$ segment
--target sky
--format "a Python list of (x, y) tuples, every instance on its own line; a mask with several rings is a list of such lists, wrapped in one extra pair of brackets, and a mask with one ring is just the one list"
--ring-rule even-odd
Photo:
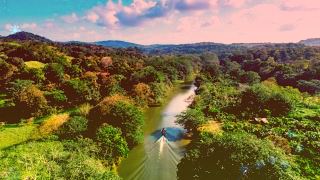
[(25, 31), (34, 33), (56, 41), (68, 41), (72, 40), (90, 42), (104, 40), (121, 40), (144, 44), (173, 44), (201, 42), (238, 43), (261, 42), (296, 42), (303, 39), (312, 38), (320, 38), (320, 0), (0, 0), (0, 35), (5, 36), (20, 31)]

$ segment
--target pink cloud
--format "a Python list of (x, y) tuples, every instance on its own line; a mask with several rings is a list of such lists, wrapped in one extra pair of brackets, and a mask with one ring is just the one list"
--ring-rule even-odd
[(297, 11), (301, 10), (303, 11), (316, 10), (320, 10), (320, 1), (318, 0), (282, 0), (281, 4), (281, 8), (284, 10), (291, 11)]
[(61, 18), (64, 22), (69, 23), (74, 23), (78, 21), (79, 21), (79, 20), (78, 16), (74, 13), (70, 14), (72, 15), (62, 16)]
[(228, 6), (238, 8), (242, 7), (247, 1), (248, 0), (220, 0), (220, 3), (225, 6)]

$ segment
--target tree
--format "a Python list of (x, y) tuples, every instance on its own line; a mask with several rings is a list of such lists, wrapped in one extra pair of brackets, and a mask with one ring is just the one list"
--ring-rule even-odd
[(16, 68), (14, 68), (16, 67), (8, 63), (2, 59), (0, 57), (0, 81), (5, 80), (6, 80), (12, 76)]
[(66, 95), (65, 95), (64, 91), (57, 89), (52, 89), (52, 90), (45, 92), (46, 99), (50, 102), (48, 103), (54, 106), (64, 106), (66, 104), (67, 100), (68, 100)]
[(133, 89), (133, 98), (134, 96), (137, 101), (137, 104), (141, 105), (142, 107), (146, 106), (151, 103), (153, 103), (153, 98), (152, 100), (153, 94), (150, 87), (146, 84), (142, 83), (138, 83), (140, 84), (135, 85)]
[(11, 84), (11, 86), (10, 91), (13, 98), (13, 102), (15, 103), (16, 109), (17, 109), (21, 110), (21, 114), (26, 117), (31, 116), (37, 116), (42, 114), (43, 112), (47, 107), (47, 101), (45, 97), (43, 91), (39, 90), (37, 86), (33, 85), (31, 81), (23, 80), (17, 80)]
[(88, 121), (85, 117), (81, 116), (73, 116), (59, 128), (57, 134), (65, 138), (71, 138), (78, 137), (87, 130), (88, 122)]
[(153, 83), (160, 83), (164, 81), (164, 75), (158, 71), (153, 67), (152, 66), (148, 66), (135, 73), (131, 76), (131, 81), (136, 84), (141, 82), (144, 83), (148, 84)]
[(177, 122), (178, 123), (184, 126), (184, 128), (190, 131), (196, 132), (197, 128), (206, 122), (206, 120), (202, 111), (198, 109), (188, 109), (188, 110), (184, 112), (180, 115), (178, 115)]
[(315, 94), (320, 92), (320, 80), (312, 79), (314, 80), (307, 81), (303, 80), (299, 80), (298, 83), (298, 88), (303, 92), (307, 92), (311, 94)]
[(72, 101), (74, 103), (79, 104), (87, 101), (91, 101), (95, 102), (96, 101), (100, 98), (100, 94), (98, 90), (92, 85), (91, 85), (86, 81), (78, 79), (80, 78), (76, 78), (74, 79), (68, 80), (64, 82), (63, 87), (63, 89), (65, 93), (68, 98), (68, 100)]
[(178, 179), (191, 179), (195, 178), (200, 179), (292, 179), (299, 178), (296, 172), (296, 164), (279, 149), (274, 147), (269, 141), (260, 140), (256, 137), (245, 133), (226, 133), (226, 132), (221, 135), (215, 135), (208, 133), (202, 133), (199, 138), (194, 141), (189, 147), (185, 156), (178, 165)]
[(118, 128), (113, 127), (109, 125), (106, 124), (102, 126), (97, 130), (96, 137), (102, 148), (101, 150), (100, 150), (103, 157), (110, 163), (114, 162), (117, 163), (119, 162), (119, 158), (123, 157), (127, 157), (129, 151), (127, 143), (123, 137), (122, 134), (121, 130)]
[(45, 74), (46, 78), (52, 82), (58, 83), (63, 81), (64, 77), (64, 69), (63, 65), (56, 63), (48, 63), (50, 64), (46, 65), (45, 70)]
[(260, 82), (261, 79), (258, 73), (251, 71), (247, 71), (249, 72), (246, 72), (242, 75), (241, 80), (242, 83), (248, 83), (250, 85)]
[(112, 126), (120, 128), (129, 146), (132, 147), (137, 144), (141, 142), (143, 133), (142, 129), (144, 122), (143, 113), (133, 104), (123, 96), (114, 95), (114, 96), (106, 98), (96, 106), (92, 108), (89, 115), (90, 119), (91, 127), (96, 128), (105, 123), (112, 125)]

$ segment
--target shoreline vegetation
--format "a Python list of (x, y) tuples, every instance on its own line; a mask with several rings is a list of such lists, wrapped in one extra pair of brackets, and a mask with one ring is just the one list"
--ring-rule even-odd
[[(172, 56), (154, 57), (144, 55), (135, 50), (110, 49), (99, 46), (90, 46), (51, 44), (29, 41), (15, 41), (10, 43), (3, 43), (0, 47), (1, 56), (0, 61), (1, 75), (1, 100), (0, 155), (0, 176), (6, 178), (30, 179), (39, 178), (57, 178), (76, 179), (80, 178), (107, 179), (119, 179), (115, 169), (122, 159), (126, 157), (130, 149), (140, 143), (143, 138), (144, 110), (153, 105), (160, 105), (170, 94), (173, 88), (187, 79), (192, 78), (192, 74), (198, 67), (195, 60), (187, 56)], [(11, 46), (13, 42), (15, 46)]]
[(0, 177), (7, 179), (121, 179), (115, 170), (122, 159), (127, 157), (129, 151), (143, 141), (143, 129), (145, 122), (144, 111), (149, 107), (163, 103), (170, 97), (173, 89), (179, 84), (189, 85), (195, 78), (196, 95), (187, 111), (178, 116), (177, 122), (187, 129), (191, 142), (188, 146), (185, 156), (178, 166), (178, 179), (318, 179), (320, 175), (319, 141), (320, 137), (320, 103), (320, 49), (316, 47), (285, 45), (270, 45), (232, 50), (220, 48), (218, 52), (205, 51), (200, 54), (168, 55), (145, 55), (138, 48), (115, 49), (89, 44), (56, 43), (31, 40), (2, 40), (0, 45)]

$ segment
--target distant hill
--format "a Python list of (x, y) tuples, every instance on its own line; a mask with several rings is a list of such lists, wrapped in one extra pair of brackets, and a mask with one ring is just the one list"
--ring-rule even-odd
[(16, 40), (25, 41), (27, 40), (39, 42), (45, 42), (49, 43), (52, 42), (52, 41), (44, 37), (37, 35), (36, 35), (32, 33), (21, 31), (23, 32), (18, 32), (14, 34), (12, 34), (3, 38), (3, 39)]
[(309, 46), (320, 46), (320, 38), (309, 38), (311, 39), (302, 40), (298, 43), (303, 44)]
[(94, 42), (94, 44), (99, 45), (106, 46), (104, 47), (120, 48), (138, 47), (139, 48), (143, 47), (143, 45), (141, 45), (129, 42), (116, 40), (109, 40), (107, 41), (102, 41)]

